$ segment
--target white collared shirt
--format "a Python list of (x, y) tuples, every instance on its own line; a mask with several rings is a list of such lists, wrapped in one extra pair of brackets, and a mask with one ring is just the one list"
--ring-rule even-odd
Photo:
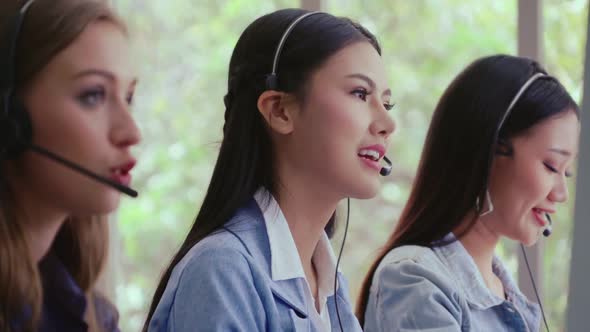
[(331, 330), (331, 324), (326, 299), (334, 294), (334, 283), (336, 260), (328, 238), (324, 231), (313, 253), (312, 259), (317, 275), (319, 313), (316, 309), (315, 302), (305, 275), (299, 254), (296, 247), (293, 237), (286, 219), (274, 197), (266, 189), (262, 188), (255, 193), (254, 197), (263, 214), (270, 245), (271, 259), (271, 276), (274, 281), (302, 278), (306, 281), (308, 292), (307, 296), (312, 308), (309, 312), (310, 317), (315, 326), (323, 326), (327, 332)]

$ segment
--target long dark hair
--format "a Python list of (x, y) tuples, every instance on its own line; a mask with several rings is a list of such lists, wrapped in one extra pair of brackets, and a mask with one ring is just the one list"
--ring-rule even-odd
[(544, 76), (534, 81), (516, 103), (499, 132), (498, 126), (511, 101), (526, 81), (536, 73), (547, 73), (538, 63), (530, 59), (505, 55), (495, 55), (476, 60), (457, 76), (443, 94), (434, 112), (426, 139), (418, 169), (410, 196), (394, 231), (372, 265), (363, 283), (357, 305), (356, 315), (363, 325), (370, 288), (375, 271), (385, 255), (394, 248), (405, 245), (417, 245), (431, 247), (437, 244), (448, 233), (460, 226), (465, 217), (474, 212), (474, 217), (464, 229), (469, 230), (477, 220), (476, 201), (484, 201), (493, 158), (500, 148), (503, 154), (511, 154), (510, 139), (522, 133), (545, 119), (570, 110), (574, 111), (579, 117), (579, 108), (563, 86), (552, 76)]
[[(228, 91), (224, 98), (225, 108), (225, 120), (220, 151), (204, 201), (194, 223), (181, 247), (172, 260), (162, 277), (154, 295), (144, 328), (145, 331), (165, 289), (174, 267), (196, 243), (223, 226), (239, 208), (248, 201), (259, 187), (264, 187), (273, 193), (275, 186), (275, 177), (271, 139), (264, 121), (257, 108), (257, 100), (265, 88), (265, 79), (272, 69), (273, 57), (282, 34), (295, 19), (309, 11), (299, 9), (284, 9), (262, 16), (249, 25), (241, 35), (234, 50), (229, 64)], [(358, 42), (369, 42), (381, 54), (380, 47), (374, 36), (360, 25), (349, 20), (324, 13), (308, 17), (298, 23), (285, 42), (277, 69), (279, 90), (295, 94), (299, 98), (303, 98), (307, 81), (313, 71), (317, 69), (332, 55), (346, 46)]]

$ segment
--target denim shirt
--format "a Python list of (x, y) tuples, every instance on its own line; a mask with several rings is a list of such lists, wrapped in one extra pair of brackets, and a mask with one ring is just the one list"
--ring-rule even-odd
[(431, 248), (416, 246), (404, 246), (393, 249), (386, 255), (377, 268), (372, 283), (367, 307), (364, 327), (366, 332), (383, 331), (427, 331), (431, 332), (460, 331), (495, 332), (499, 331), (532, 332), (539, 332), (541, 315), (538, 304), (530, 302), (520, 291), (498, 258), (493, 258), (493, 271), (502, 282), (507, 299), (499, 298), (487, 288), (480, 273), (471, 257), (460, 242), (450, 233), (442, 240), (448, 245)]
[[(222, 229), (208, 236), (195, 245), (174, 268), (165, 290), (149, 323), (148, 332), (165, 331), (249, 331), (324, 331), (328, 330), (315, 308), (304, 273), (298, 273), (301, 265), (298, 254), (286, 254), (282, 251), (293, 251), (288, 243), (293, 241), (290, 232), (286, 238), (270, 240), (273, 232), (267, 229), (272, 220), (264, 220), (273, 216), (262, 211), (256, 200), (252, 198), (245, 206), (238, 210)], [(360, 332), (361, 328), (353, 312), (347, 291), (347, 283), (338, 271), (338, 288), (335, 296), (332, 291), (324, 296), (331, 331), (340, 331), (335, 305), (336, 300), (344, 330)], [(322, 281), (317, 280), (321, 294)]]

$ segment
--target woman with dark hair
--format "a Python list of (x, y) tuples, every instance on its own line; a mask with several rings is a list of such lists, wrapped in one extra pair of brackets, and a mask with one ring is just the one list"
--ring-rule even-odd
[(348, 197), (369, 198), (375, 196), (379, 187), (380, 160), (384, 155), (388, 139), (395, 126), (389, 115), (391, 92), (388, 88), (379, 46), (374, 36), (361, 26), (345, 18), (297, 9), (284, 9), (259, 17), (245, 29), (236, 45), (229, 64), (228, 92), (224, 99), (226, 109), (221, 148), (209, 187), (192, 229), (164, 274), (156, 291), (144, 329), (151, 331), (307, 331), (330, 330), (361, 331), (351, 307), (344, 278), (338, 273), (338, 287), (334, 295), (335, 259), (324, 229), (333, 216), (338, 202)]
[[(0, 89), (2, 96), (0, 111), (0, 331), (118, 331), (118, 314), (114, 306), (101, 295), (96, 286), (108, 254), (108, 214), (117, 209), (121, 192), (94, 180), (100, 177), (123, 187), (131, 182), (130, 172), (135, 162), (130, 149), (140, 141), (140, 133), (130, 112), (137, 77), (130, 59), (130, 42), (125, 24), (104, 1), (86, 0), (18, 1), (0, 1), (0, 33), (3, 44), (0, 54)], [(75, 163), (95, 175), (94, 179), (39, 154), (40, 149)]]
[(357, 316), (367, 331), (539, 331), (541, 312), (538, 304), (529, 302), (509, 276), (502, 263), (493, 253), (501, 237), (506, 237), (527, 245), (533, 245), (550, 221), (549, 215), (568, 198), (566, 178), (571, 176), (571, 169), (577, 152), (580, 128), (578, 107), (561, 84), (533, 60), (512, 56), (498, 55), (479, 59), (466, 68), (451, 84), (442, 96), (434, 113), (411, 194), (396, 228), (367, 275), (358, 301)]

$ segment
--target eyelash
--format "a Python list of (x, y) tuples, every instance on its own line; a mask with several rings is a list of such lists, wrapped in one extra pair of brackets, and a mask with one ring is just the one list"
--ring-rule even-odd
[(134, 95), (133, 93), (129, 93), (126, 99), (126, 100), (128, 104), (128, 105), (132, 105), (133, 103), (133, 99)]
[[(79, 95), (77, 99), (84, 107), (91, 108), (95, 107), (104, 100), (106, 93), (105, 89), (102, 87), (91, 88), (86, 90)], [(97, 99), (89, 102), (89, 98), (95, 98)]]
[[(104, 100), (106, 93), (105, 89), (102, 87), (95, 87), (97, 88), (92, 88), (85, 91), (80, 94), (77, 99), (84, 107), (91, 108), (95, 107)], [(132, 105), (133, 101), (134, 93), (129, 93), (126, 98), (128, 105)], [(89, 102), (87, 99), (93, 97), (98, 99), (93, 102)]]
[[(544, 162), (544, 166), (551, 172), (556, 174), (559, 173), (557, 169), (549, 164), (550, 163)], [(569, 172), (566, 171), (565, 174), (565, 176), (569, 178), (573, 176), (573, 174)]]
[[(361, 99), (361, 100), (366, 101), (367, 96), (371, 94), (371, 92), (368, 92), (366, 89), (362, 88), (357, 88), (350, 93), (354, 95), (355, 95)], [(388, 103), (384, 103), (383, 105), (386, 110), (388, 111), (392, 109), (395, 105), (395, 103), (392, 104)]]
[(361, 100), (366, 101), (367, 96), (371, 94), (370, 92), (363, 88), (357, 88), (350, 93), (354, 95), (355, 95), (361, 99)]

